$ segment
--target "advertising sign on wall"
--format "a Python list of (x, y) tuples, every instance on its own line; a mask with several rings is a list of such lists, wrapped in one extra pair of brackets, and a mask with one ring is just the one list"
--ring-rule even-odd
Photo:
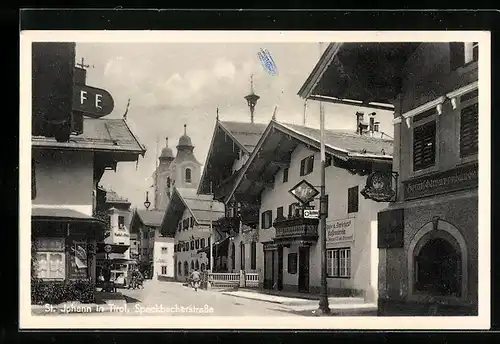
[(350, 242), (354, 242), (354, 218), (345, 218), (347, 219), (333, 220), (327, 221), (326, 228), (326, 234), (327, 248), (340, 243)]

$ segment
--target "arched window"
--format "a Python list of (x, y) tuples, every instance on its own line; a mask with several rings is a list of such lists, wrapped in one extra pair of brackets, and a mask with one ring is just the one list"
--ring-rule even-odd
[(191, 261), (191, 270), (194, 270), (194, 261)]
[(199, 262), (200, 261), (196, 260), (195, 267), (195, 269), (199, 269)]
[(205, 271), (205, 265), (203, 262), (201, 265), (201, 270), (202, 272)]
[(236, 251), (235, 253), (235, 246), (234, 241), (231, 246), (231, 268), (234, 270), (236, 270), (235, 255)]
[(191, 170), (190, 168), (186, 168), (185, 173), (185, 182), (187, 183), (191, 183), (192, 175)]
[(201, 248), (204, 248), (205, 246), (205, 239), (203, 238), (201, 238), (200, 245)]
[(424, 292), (430, 295), (441, 296), (461, 296), (461, 259), (460, 254), (450, 242), (443, 238), (432, 238), (425, 243), (415, 257), (415, 291), (420, 292)]
[(178, 274), (181, 275), (182, 275), (182, 264), (179, 260), (178, 265)]
[(240, 268), (241, 270), (245, 270), (245, 246), (243, 242), (240, 242)]
[(184, 264), (184, 275), (187, 276), (189, 275), (189, 266), (187, 261), (185, 261)]

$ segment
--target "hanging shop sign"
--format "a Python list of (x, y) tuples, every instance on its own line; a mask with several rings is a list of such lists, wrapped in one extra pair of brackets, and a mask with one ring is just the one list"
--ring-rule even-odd
[(368, 176), (365, 188), (360, 192), (366, 199), (370, 199), (379, 202), (389, 202), (394, 200), (396, 193), (393, 189), (393, 182), (397, 175), (396, 173), (389, 171), (375, 171)]
[(478, 164), (471, 164), (473, 165), (464, 166), (443, 172), (419, 178), (412, 179), (404, 182), (404, 199), (407, 200), (425, 197), (445, 193), (457, 191), (470, 188), (478, 188)]
[(73, 85), (73, 110), (75, 111), (82, 112), (85, 116), (93, 118), (99, 118), (110, 114), (114, 108), (114, 101), (110, 93), (105, 90), (85, 85)]
[(326, 236), (327, 248), (330, 246), (341, 243), (350, 242), (354, 242), (354, 218), (348, 218), (344, 219), (327, 221), (326, 228)]
[(319, 191), (311, 184), (305, 180), (302, 180), (292, 188), (289, 192), (290, 193), (298, 200), (304, 205), (307, 204), (313, 200), (319, 193)]

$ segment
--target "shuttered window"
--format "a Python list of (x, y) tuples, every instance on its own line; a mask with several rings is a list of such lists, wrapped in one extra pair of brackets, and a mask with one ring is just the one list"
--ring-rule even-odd
[(358, 196), (359, 192), (359, 188), (360, 187), (356, 186), (348, 189), (348, 213), (351, 213), (358, 212), (359, 204), (359, 198)]
[(283, 207), (278, 207), (277, 210), (277, 219), (283, 218), (284, 217), (283, 212)]
[(478, 104), (476, 103), (465, 107), (461, 110), (460, 123), (460, 154), (461, 158), (476, 154), (477, 154), (478, 150)]
[(288, 168), (284, 168), (283, 171), (283, 183), (289, 182), (288, 181), (288, 176), (289, 170)]
[(314, 155), (312, 155), (308, 157), (301, 160), (300, 175), (300, 176), (304, 176), (309, 174), (313, 172), (314, 164)]
[(263, 212), (261, 216), (261, 228), (263, 229), (267, 229), (271, 227), (272, 225), (272, 211), (270, 210)]
[(429, 122), (415, 127), (413, 131), (413, 170), (416, 171), (420, 170), (434, 166), (436, 158), (436, 121), (434, 120)]

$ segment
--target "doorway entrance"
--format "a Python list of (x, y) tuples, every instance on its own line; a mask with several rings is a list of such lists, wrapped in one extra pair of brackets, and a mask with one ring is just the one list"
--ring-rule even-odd
[(283, 288), (283, 247), (281, 246), (279, 246), (277, 252), (278, 265), (277, 278), (277, 290), (281, 291)]
[(299, 267), (298, 286), (299, 292), (309, 292), (309, 261), (310, 251), (309, 247), (299, 247)]
[(266, 250), (265, 252), (264, 250), (264, 278), (263, 285), (264, 289), (272, 289), (274, 277), (274, 251), (270, 250)]

